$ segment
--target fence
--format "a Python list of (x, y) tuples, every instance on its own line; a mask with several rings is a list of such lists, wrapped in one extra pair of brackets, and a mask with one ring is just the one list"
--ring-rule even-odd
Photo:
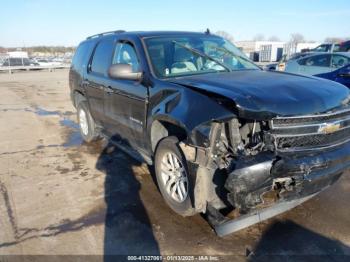
[(67, 65), (47, 66), (3, 66), (1, 67), (0, 65), (0, 72), (7, 72), (11, 74), (15, 72), (16, 71), (21, 71), (40, 70), (47, 70), (50, 72), (56, 69), (61, 69), (70, 68), (70, 66), (68, 63)]

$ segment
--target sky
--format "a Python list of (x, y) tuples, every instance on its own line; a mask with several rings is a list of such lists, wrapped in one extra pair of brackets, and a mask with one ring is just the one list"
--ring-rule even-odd
[(306, 39), (321, 42), (327, 37), (350, 37), (350, 0), (260, 0), (246, 0), (242, 1), (228, 0), (176, 0), (170, 1), (142, 0), (100, 0), (96, 1), (84, 0), (2, 0), (0, 7), (0, 46), (9, 47), (17, 47), (41, 45), (55, 45), (74, 46), (91, 34), (120, 29), (129, 31), (168, 30), (203, 31), (208, 27), (212, 33), (222, 29), (231, 34), (235, 40), (249, 40), (261, 33), (267, 38), (271, 36), (276, 36), (284, 41), (289, 40), (291, 33), (301, 33)]

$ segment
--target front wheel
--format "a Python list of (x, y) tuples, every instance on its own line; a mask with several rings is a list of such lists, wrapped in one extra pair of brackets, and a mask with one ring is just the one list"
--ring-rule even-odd
[(191, 203), (190, 193), (193, 189), (193, 185), (187, 169), (186, 160), (178, 144), (179, 140), (175, 137), (167, 137), (161, 141), (157, 147), (155, 155), (155, 169), (157, 181), (160, 191), (167, 204), (177, 213), (183, 216), (190, 216), (196, 213)]

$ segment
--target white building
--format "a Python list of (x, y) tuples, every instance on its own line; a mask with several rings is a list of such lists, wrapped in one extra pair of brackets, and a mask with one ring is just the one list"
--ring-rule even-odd
[(284, 43), (282, 42), (276, 42), (264, 45), (263, 44), (260, 48), (259, 57), (259, 62), (275, 62), (279, 61), (282, 57), (283, 53), (283, 49)]
[(238, 41), (234, 44), (239, 48), (249, 57), (254, 61), (267, 62), (273, 62), (277, 60), (282, 56), (283, 52), (283, 47), (285, 43), (286, 42), (272, 41)]
[(7, 52), (8, 57), (15, 58), (28, 58), (28, 52), (24, 51), (10, 51), (12, 52)]
[(312, 49), (321, 44), (319, 43), (300, 43), (294, 44), (290, 43), (286, 43), (283, 48), (284, 51), (283, 52), (284, 55), (288, 55), (286, 56), (289, 57), (294, 54), (296, 53), (300, 53), (303, 49)]

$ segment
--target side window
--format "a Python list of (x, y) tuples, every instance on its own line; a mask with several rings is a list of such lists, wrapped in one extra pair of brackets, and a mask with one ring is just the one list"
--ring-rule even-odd
[[(296, 62), (300, 65), (305, 65), (306, 63), (307, 58), (302, 58), (304, 59), (300, 59)], [(299, 59), (297, 57), (296, 58), (292, 58), (289, 60)]]
[(95, 50), (92, 60), (91, 64), (90, 71), (95, 73), (104, 75), (106, 74), (109, 67), (113, 50), (113, 40), (111, 39), (105, 39), (98, 43), (98, 44)]
[(82, 44), (78, 46), (74, 54), (72, 61), (72, 65), (78, 66), (77, 65), (77, 64), (79, 60), (80, 56), (81, 58), (82, 48)]
[(317, 52), (327, 52), (329, 50), (330, 46), (326, 44), (322, 44), (324, 45), (317, 46), (314, 50)]
[(337, 52), (340, 51), (340, 45), (339, 44), (335, 44), (333, 50), (333, 52)]
[(90, 42), (84, 42), (80, 44), (76, 50), (74, 56), (72, 60), (72, 65), (76, 68), (80, 68), (86, 60), (87, 59), (89, 54), (88, 53), (92, 47), (92, 43)]
[(317, 56), (307, 57), (305, 58), (298, 61), (298, 62), (300, 65), (311, 66), (325, 67), (329, 67), (330, 65), (330, 55), (315, 55)]
[(344, 66), (350, 63), (350, 59), (344, 56), (340, 55), (332, 55), (332, 59), (331, 64), (332, 67), (339, 68)]
[(138, 72), (139, 70), (139, 61), (135, 49), (130, 43), (120, 42), (121, 43), (117, 43), (114, 54), (112, 62), (112, 64), (118, 64), (122, 63), (123, 64), (128, 64), (132, 66), (133, 72)]

